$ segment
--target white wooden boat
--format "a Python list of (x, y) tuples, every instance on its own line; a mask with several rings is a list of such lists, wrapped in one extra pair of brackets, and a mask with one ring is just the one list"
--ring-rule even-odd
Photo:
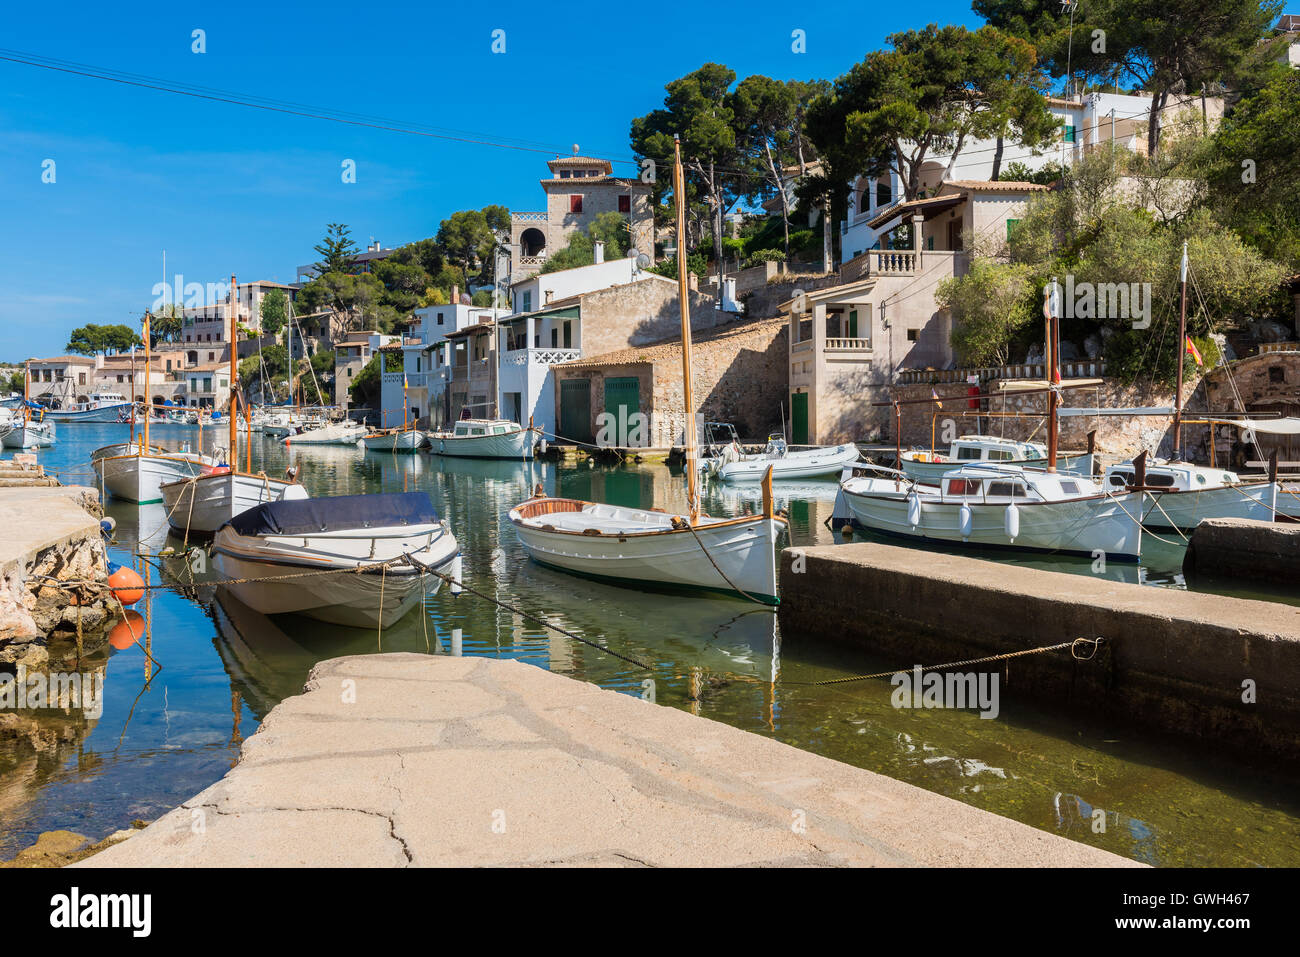
[(702, 461), (702, 468), (707, 476), (725, 482), (760, 483), (770, 466), (774, 479), (801, 479), (837, 475), (860, 458), (859, 450), (851, 443), (830, 447), (806, 449), (790, 451), (783, 437), (779, 433), (770, 436), (765, 451), (757, 454), (746, 454), (735, 441), (723, 447), (719, 453)]
[(428, 439), (433, 453), (453, 457), (526, 460), (533, 458), (534, 448), (541, 437), (541, 431), (531, 427), (521, 427), (518, 423), (504, 419), (464, 419), (456, 422), (451, 431), (428, 432)]
[(163, 501), (160, 485), (199, 475), (204, 467), (211, 467), (216, 463), (209, 457), (190, 452), (172, 452), (153, 446), (145, 448), (138, 444), (127, 443), (105, 447), (92, 453), (92, 467), (99, 477), (103, 488), (112, 497), (129, 502), (145, 504)]
[[(777, 604), (776, 542), (787, 521), (774, 514), (769, 464), (764, 481), (764, 513), (730, 519), (710, 517), (700, 511), (698, 468), (686, 469), (688, 511), (683, 515), (537, 495), (512, 509), (508, 515), (525, 549), (535, 561), (572, 573), (641, 589), (684, 589), (743, 597), (765, 604)], [(686, 257), (679, 257), (679, 309), (681, 313), (684, 405), (689, 423), (694, 421)], [(675, 143), (674, 181), (677, 212), (677, 235), (686, 236), (683, 177), (678, 147)], [(697, 438), (693, 424), (685, 429), (684, 442), (688, 461), (694, 461)]]
[(20, 449), (42, 448), (54, 445), (56, 441), (56, 427), (53, 421), (46, 420), (26, 419), (12, 422), (12, 426), (0, 441), (5, 448)]
[(1124, 490), (1140, 481), (1143, 492), (1143, 523), (1147, 528), (1191, 530), (1206, 518), (1241, 518), (1272, 522), (1276, 513), (1300, 520), (1300, 497), (1287, 493), (1278, 482), (1241, 480), (1237, 473), (1227, 470), (1181, 462), (1154, 461), (1144, 466), (1144, 476), (1139, 476), (1139, 467), (1132, 461), (1112, 465), (1105, 470), (1104, 483), (1109, 489)]
[(1028, 470), (1018, 466), (974, 462), (948, 471), (937, 486), (919, 484), (900, 472), (872, 467), (844, 480), (840, 486), (855, 523), (885, 535), (979, 547), (1085, 556), (1119, 562), (1137, 562), (1141, 546), (1141, 495), (1133, 493), (1109, 494), (1091, 479), (1070, 474)]
[(413, 492), (332, 497), (265, 504), (243, 513), (219, 528), (213, 543), (214, 567), (231, 582), (226, 586), (241, 602), (266, 615), (297, 613), (328, 622), (359, 627), (392, 625), (428, 594), (436, 592), (443, 581), (431, 569), (461, 580), (459, 545), (446, 524), (436, 514), (426, 493)]
[(412, 428), (374, 431), (367, 433), (361, 439), (366, 450), (396, 453), (409, 453), (417, 451), (425, 442), (425, 435), (422, 431)]
[(115, 423), (121, 421), (120, 415), (125, 411), (129, 412), (131, 404), (122, 394), (110, 392), (92, 393), (85, 402), (73, 403), (61, 409), (45, 409), (45, 417), (55, 422), (78, 423)]
[(168, 515), (168, 523), (175, 532), (193, 537), (212, 536), (221, 525), (245, 511), (272, 502), (308, 499), (306, 488), (294, 481), (220, 468), (194, 477), (162, 484), (160, 490)]
[(752, 598), (766, 604), (777, 604), (776, 541), (785, 524), (784, 519), (765, 516), (728, 519), (698, 515), (693, 530), (686, 517), (658, 511), (629, 508), (562, 498), (534, 497), (510, 510), (509, 518), (530, 557), (540, 564), (594, 579), (645, 590), (677, 589)]
[(282, 444), (293, 446), (312, 445), (338, 445), (355, 446), (356, 442), (368, 433), (368, 429), (362, 424), (348, 421), (326, 424), (316, 428), (305, 428), (300, 431), (292, 432), (281, 439)]
[[(911, 479), (928, 484), (936, 484), (951, 468), (972, 462), (990, 462), (1032, 468), (1045, 468), (1048, 463), (1048, 449), (1040, 443), (1018, 441), (994, 436), (976, 435), (965, 435), (951, 441), (947, 454), (917, 449), (901, 452), (902, 469)], [(1057, 455), (1057, 470), (1091, 477), (1094, 469), (1094, 458), (1092, 452), (1075, 453), (1063, 452)]]

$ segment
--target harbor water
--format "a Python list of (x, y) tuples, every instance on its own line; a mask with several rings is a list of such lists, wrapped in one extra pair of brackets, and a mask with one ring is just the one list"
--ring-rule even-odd
[[(314, 662), (330, 657), (391, 651), (508, 657), (722, 722), (928, 789), (1001, 815), (1153, 865), (1286, 866), (1300, 865), (1300, 808), (1295, 775), (1126, 727), (1086, 724), (1023, 701), (1005, 700), (992, 721), (971, 710), (896, 710), (887, 680), (818, 687), (815, 681), (932, 662), (886, 661), (818, 643), (816, 636), (780, 635), (774, 612), (741, 601), (644, 593), (574, 578), (529, 562), (506, 515), (539, 482), (547, 493), (633, 506), (684, 509), (685, 479), (662, 464), (614, 467), (444, 459), (426, 453), (395, 455), (342, 447), (291, 447), (254, 435), (252, 468), (277, 477), (292, 463), (312, 495), (418, 490), (427, 492), (462, 544), (466, 584), (494, 600), (442, 591), (389, 629), (350, 629), (290, 616), (269, 619), (248, 609), (180, 558), (157, 558), (159, 550), (183, 544), (168, 532), (164, 506), (107, 502), (107, 513), (118, 522), (110, 557), (129, 565), (138, 550), (150, 555), (152, 577), (179, 585), (154, 592), (137, 607), (148, 620), (152, 673), (141, 648), (128, 642), (107, 660), (104, 709), (96, 718), (52, 715), (40, 742), (0, 739), (0, 859), (9, 859), (44, 831), (64, 828), (98, 839), (137, 820), (152, 820), (217, 780), (237, 760), (240, 744), (278, 702), (299, 692)], [(39, 451), (39, 460), (67, 484), (95, 484), (88, 462), (92, 449), (125, 438), (125, 425), (60, 425), (57, 446)], [(791, 545), (839, 541), (826, 527), (837, 486), (831, 481), (777, 485), (778, 505), (789, 509)], [(1174, 533), (1167, 542), (1145, 541), (1142, 565), (1109, 565), (1101, 574), (1156, 587), (1181, 588), (1182, 544)], [(730, 516), (761, 508), (759, 488), (708, 486), (704, 496), (708, 512)], [(172, 447), (198, 440), (194, 426), (155, 426), (152, 439)], [(1087, 560), (1035, 557), (1026, 564), (1080, 574), (1099, 573)], [(592, 645), (650, 664), (648, 673)], [(590, 645), (564, 635), (557, 628), (588, 638)]]

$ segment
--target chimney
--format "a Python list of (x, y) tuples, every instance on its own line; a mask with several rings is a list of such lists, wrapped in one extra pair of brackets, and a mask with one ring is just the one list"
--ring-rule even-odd
[(454, 284), (452, 289), (451, 300), (451, 305), (460, 305), (459, 290), (459, 286)]
[(605, 262), (604, 249), (604, 245), (603, 241), (596, 241), (593, 243), (594, 257), (594, 262), (597, 264), (601, 264)]

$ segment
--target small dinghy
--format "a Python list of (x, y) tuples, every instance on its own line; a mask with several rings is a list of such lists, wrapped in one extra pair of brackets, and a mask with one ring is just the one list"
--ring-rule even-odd
[(733, 483), (761, 483), (770, 466), (773, 479), (803, 479), (839, 475), (843, 470), (859, 460), (860, 454), (855, 445), (848, 443), (832, 447), (820, 447), (790, 451), (782, 433), (772, 433), (763, 452), (756, 454), (746, 454), (736, 439), (721, 448), (717, 454), (702, 461), (702, 469), (706, 476)]
[(218, 529), (212, 548), (215, 568), (229, 581), (226, 586), (241, 602), (266, 615), (296, 613), (327, 622), (358, 627), (391, 626), (427, 595), (435, 593), (443, 581), (429, 569), (461, 579), (459, 544), (424, 492), (413, 492), (313, 498), (262, 504), (237, 516)]

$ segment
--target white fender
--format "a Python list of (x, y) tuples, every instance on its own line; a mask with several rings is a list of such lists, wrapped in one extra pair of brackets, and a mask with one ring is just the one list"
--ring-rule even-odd
[(1014, 542), (1019, 535), (1020, 527), (1020, 519), (1019, 510), (1016, 504), (1013, 502), (1007, 506), (1004, 516), (1004, 529), (1009, 541)]
[(907, 517), (909, 524), (914, 528), (920, 524), (922, 511), (919, 496), (914, 491), (908, 497)]
[(462, 555), (458, 553), (452, 563), (448, 573), (454, 581), (449, 583), (450, 593), (454, 596), (459, 596), (462, 592), (462, 568), (463, 566)]
[(964, 502), (959, 511), (959, 518), (960, 530), (963, 540), (969, 539), (972, 530), (973, 522), (973, 514), (969, 504)]

